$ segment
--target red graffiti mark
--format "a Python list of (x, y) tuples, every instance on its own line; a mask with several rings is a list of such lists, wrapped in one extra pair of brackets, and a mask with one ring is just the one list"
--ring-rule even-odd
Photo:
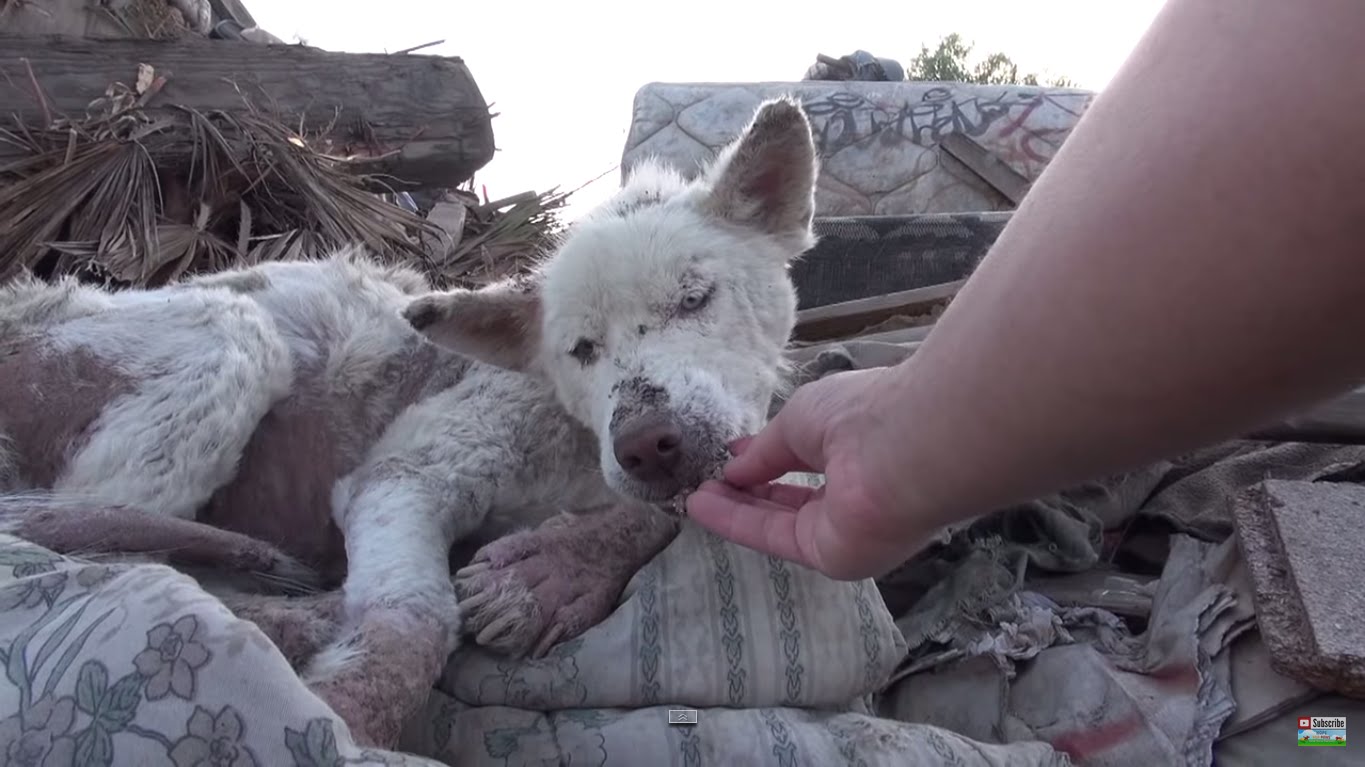
[(1060, 143), (1060, 139), (1054, 143), (1047, 139), (1060, 135), (1064, 137), (1068, 130), (1063, 128), (1046, 128), (1027, 131), (1019, 142), (1019, 147), (1022, 152), (1031, 159), (1037, 162), (1046, 163), (1051, 155), (1055, 153), (1056, 145)]
[(1143, 718), (1139, 713), (1135, 712), (1125, 718), (1095, 726), (1069, 732), (1053, 737), (1050, 742), (1054, 749), (1065, 753), (1078, 763), (1094, 754), (1112, 748), (1124, 741), (1143, 728)]
[(1200, 683), (1198, 671), (1194, 666), (1186, 663), (1178, 663), (1150, 670), (1145, 676), (1161, 687), (1170, 688), (1183, 692), (1192, 693), (1197, 691)]
[(1061, 108), (1058, 103), (1044, 96), (1039, 96), (1025, 105), (1023, 109), (1010, 117), (998, 135), (1000, 139), (1008, 139), (1018, 133), (1020, 134), (1011, 148), (1016, 153), (1035, 163), (1046, 165), (1069, 130), (1068, 128), (1027, 128), (1025, 125), (1036, 109), (1046, 103)]
[(1007, 138), (1022, 127), (1036, 108), (1042, 104), (1043, 100), (1041, 97), (1029, 103), (1017, 116), (1010, 120), (1004, 129), (999, 134), (1001, 138)]

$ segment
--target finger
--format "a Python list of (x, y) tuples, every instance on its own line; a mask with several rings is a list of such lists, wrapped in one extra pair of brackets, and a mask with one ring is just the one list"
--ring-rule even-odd
[(745, 436), (734, 441), (728, 446), (731, 456), (737, 456), (744, 452), (752, 442), (753, 436)]
[(835, 580), (846, 581), (859, 580), (869, 576), (869, 565), (876, 569), (869, 560), (874, 543), (865, 541), (863, 547), (856, 547), (851, 551), (845, 538), (836, 527), (827, 514), (813, 519), (808, 532), (810, 543), (810, 559), (814, 568)]
[(699, 487), (725, 496), (739, 503), (747, 503), (763, 502), (788, 511), (797, 511), (814, 497), (819, 488), (779, 483), (771, 483), (742, 488), (738, 488), (719, 482), (708, 482)]
[(751, 493), (746, 489), (735, 488), (720, 482), (711, 481), (702, 485), (696, 492), (706, 492), (715, 494), (738, 506), (752, 506), (777, 512), (794, 513), (799, 510), (799, 506), (785, 506)]
[(790, 472), (811, 472), (819, 470), (811, 467), (797, 453), (791, 443), (796, 434), (788, 425), (790, 419), (784, 419), (780, 413), (747, 442), (739, 453), (726, 464), (723, 475), (727, 482), (742, 487), (757, 485), (773, 481)]
[(797, 510), (804, 506), (817, 496), (819, 488), (782, 483), (770, 483), (744, 489), (755, 497), (769, 502), (781, 507)]
[(687, 499), (686, 504), (688, 517), (701, 526), (726, 539), (746, 547), (790, 561), (809, 565), (801, 551), (796, 534), (797, 514), (765, 505), (740, 502), (719, 493), (699, 490)]

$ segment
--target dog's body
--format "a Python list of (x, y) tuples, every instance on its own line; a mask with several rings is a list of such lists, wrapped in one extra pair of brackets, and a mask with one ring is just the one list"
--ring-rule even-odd
[[(704, 179), (691, 184), (660, 168), (636, 174), (613, 201), (580, 225), (535, 276), (479, 290), (432, 293), (417, 274), (345, 254), (314, 262), (268, 264), (155, 290), (111, 293), (72, 284), (19, 283), (0, 296), (0, 509), (18, 534), (59, 549), (135, 547), (129, 524), (176, 545), (190, 563), (230, 560), (241, 568), (298, 580), (316, 569), (327, 580), (344, 577), (338, 634), (303, 673), (365, 743), (392, 744), (404, 718), (423, 701), (463, 628), (483, 644), (518, 653), (571, 636), (605, 616), (627, 579), (672, 537), (676, 523), (648, 507), (679, 495), (713, 473), (729, 441), (761, 426), (783, 370), (782, 355), (796, 310), (786, 264), (810, 246), (815, 167), (809, 124), (795, 103), (780, 101), (763, 106), (752, 125)], [(494, 539), (452, 583), (448, 558), (453, 542)], [(273, 612), (259, 605), (239, 610), (269, 624)]]

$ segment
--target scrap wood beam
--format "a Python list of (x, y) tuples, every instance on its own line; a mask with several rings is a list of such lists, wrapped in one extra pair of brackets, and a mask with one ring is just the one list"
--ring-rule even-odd
[[(116, 81), (133, 87), (141, 64), (150, 65), (167, 83), (146, 107), (170, 115), (184, 115), (178, 108), (239, 113), (255, 108), (312, 137), (325, 136), (327, 154), (364, 158), (348, 164), (360, 173), (384, 175), (383, 181), (396, 189), (450, 188), (464, 182), (493, 158), (494, 148), (490, 111), (470, 72), (459, 57), (340, 53), (293, 45), (267, 45), (231, 40), (91, 40), (62, 37), (0, 37), (0, 124), (13, 129), (16, 116), (28, 129), (43, 127), (47, 117), (78, 117)], [(0, 143), (0, 165), (19, 151)]]
[(960, 162), (1016, 207), (1021, 203), (1030, 186), (1029, 180), (999, 159), (974, 140), (962, 134), (950, 133), (941, 138), (939, 145), (945, 152)]
[(966, 281), (957, 281), (821, 306), (799, 311), (794, 336), (797, 341), (807, 342), (828, 340), (855, 335), (874, 325), (894, 317), (923, 315), (947, 304)]

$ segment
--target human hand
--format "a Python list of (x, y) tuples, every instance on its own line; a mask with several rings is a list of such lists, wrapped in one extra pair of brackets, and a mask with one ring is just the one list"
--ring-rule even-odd
[[(724, 482), (706, 482), (686, 500), (687, 513), (696, 523), (736, 543), (810, 567), (838, 580), (854, 580), (881, 575), (901, 564), (925, 543), (932, 531), (914, 521), (907, 493), (896, 485), (898, 465), (906, 459), (894, 455), (896, 424), (904, 422), (887, 412), (895, 408), (895, 389), (903, 375), (901, 368), (879, 368), (834, 374), (799, 388), (759, 434), (736, 441), (731, 449), (735, 456), (725, 467)], [(789, 472), (824, 473), (826, 483), (818, 489), (773, 482)]]

